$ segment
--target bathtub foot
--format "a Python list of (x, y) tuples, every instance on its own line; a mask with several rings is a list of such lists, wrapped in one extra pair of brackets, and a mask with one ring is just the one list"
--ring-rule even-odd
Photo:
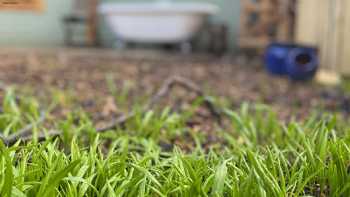
[(181, 53), (186, 54), (190, 54), (192, 51), (192, 47), (193, 49), (191, 42), (184, 42), (180, 43), (180, 49)]

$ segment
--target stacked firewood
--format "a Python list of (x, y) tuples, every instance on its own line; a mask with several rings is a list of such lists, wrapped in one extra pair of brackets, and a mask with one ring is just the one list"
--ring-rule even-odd
[(285, 42), (289, 42), (293, 40), (294, 23), (295, 9), (295, 0), (241, 0), (241, 8), (240, 31), (239, 44), (241, 48), (255, 48), (260, 49), (266, 47), (267, 44), (273, 41)]

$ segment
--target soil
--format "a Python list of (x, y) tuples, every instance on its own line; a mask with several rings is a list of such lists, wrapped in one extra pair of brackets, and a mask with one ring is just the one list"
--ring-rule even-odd
[[(118, 113), (118, 106), (114, 105), (105, 78), (112, 77), (118, 89), (128, 88), (130, 92), (127, 100), (135, 101), (143, 95), (152, 95), (161, 85), (163, 81), (171, 76), (178, 75), (191, 79), (199, 85), (210, 95), (226, 98), (229, 103), (235, 108), (244, 102), (267, 104), (273, 108), (282, 120), (289, 120), (292, 116), (298, 119), (306, 119), (310, 113), (316, 110), (323, 110), (340, 112), (346, 115), (350, 109), (350, 101), (340, 88), (328, 88), (322, 87), (312, 82), (293, 82), (286, 78), (269, 75), (264, 69), (262, 62), (258, 61), (245, 61), (241, 56), (235, 56), (220, 58), (207, 55), (185, 55), (162, 52), (138, 51), (129, 51), (121, 52), (109, 50), (79, 49), (52, 49), (44, 50), (21, 49), (19, 50), (0, 50), (0, 80), (3, 84), (16, 86), (20, 88), (32, 88), (38, 96), (47, 95), (52, 87), (70, 91), (75, 93), (81, 106), (89, 111), (97, 111), (102, 114)], [(181, 94), (186, 97), (188, 92), (179, 91), (175, 94)]]

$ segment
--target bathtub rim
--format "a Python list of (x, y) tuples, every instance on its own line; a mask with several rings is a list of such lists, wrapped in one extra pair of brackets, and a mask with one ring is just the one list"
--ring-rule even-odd
[(120, 3), (116, 2), (107, 2), (101, 3), (98, 7), (98, 13), (108, 15), (108, 14), (119, 15), (159, 15), (164, 14), (168, 15), (173, 14), (192, 14), (213, 15), (219, 11), (219, 7), (214, 4), (208, 3), (176, 2), (172, 2), (167, 4), (157, 3), (140, 3), (134, 2), (128, 3), (124, 2)]

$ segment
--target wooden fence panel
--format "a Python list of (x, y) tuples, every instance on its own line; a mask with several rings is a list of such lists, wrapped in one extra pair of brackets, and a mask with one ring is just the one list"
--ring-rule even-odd
[(320, 54), (320, 60), (321, 68), (330, 72), (336, 72), (341, 74), (350, 76), (350, 0), (298, 0), (297, 20), (296, 25), (296, 41), (301, 44), (307, 44), (319, 48)]

